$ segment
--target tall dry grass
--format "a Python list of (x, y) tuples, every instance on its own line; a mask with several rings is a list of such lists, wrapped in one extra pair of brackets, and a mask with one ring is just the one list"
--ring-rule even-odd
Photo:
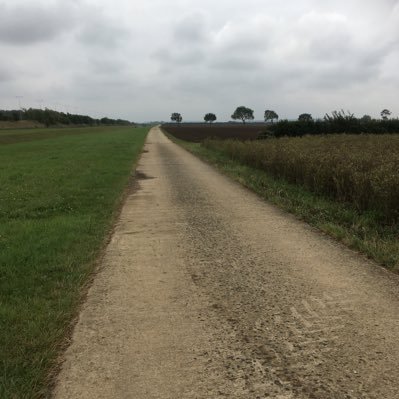
[(325, 136), (309, 136), (294, 138), (282, 138), (251, 142), (242, 142), (234, 140), (221, 141), (209, 139), (204, 141), (203, 145), (208, 148), (221, 151), (233, 159), (253, 167), (267, 171), (276, 177), (285, 179), (290, 182), (302, 185), (314, 192), (332, 197), (339, 201), (350, 202), (360, 211), (373, 211), (378, 213), (385, 222), (394, 222), (399, 220), (399, 135), (327, 135)]

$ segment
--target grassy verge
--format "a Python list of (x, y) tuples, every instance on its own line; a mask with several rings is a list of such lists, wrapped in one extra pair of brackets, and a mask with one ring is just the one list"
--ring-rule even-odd
[(93, 134), (87, 134), (88, 128), (82, 129), (82, 134), (66, 136), (0, 146), (0, 389), (0, 398), (37, 398), (46, 396), (49, 372), (54, 365), (66, 332), (75, 313), (81, 297), (81, 290), (92, 270), (97, 256), (110, 229), (129, 179), (132, 167), (140, 154), (148, 129), (110, 127), (106, 129), (93, 129)]
[(359, 251), (395, 272), (399, 272), (399, 225), (382, 225), (378, 216), (372, 212), (359, 213), (351, 204), (341, 203), (311, 192), (298, 185), (289, 183), (281, 179), (276, 178), (263, 171), (232, 160), (223, 152), (207, 148), (197, 143), (191, 143), (171, 138), (176, 142), (197, 156), (215, 166), (224, 173), (255, 192), (263, 198), (304, 220), (324, 232), (344, 243), (351, 248)]

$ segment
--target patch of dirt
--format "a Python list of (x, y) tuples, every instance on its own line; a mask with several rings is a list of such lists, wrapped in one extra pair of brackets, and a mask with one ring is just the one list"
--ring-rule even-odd
[(135, 173), (135, 178), (139, 180), (153, 179), (154, 177), (149, 176), (143, 172), (139, 170), (136, 170)]
[(35, 128), (43, 128), (46, 126), (45, 125), (36, 121), (23, 120), (21, 121), (10, 122), (6, 121), (0, 121), (0, 129), (16, 129)]

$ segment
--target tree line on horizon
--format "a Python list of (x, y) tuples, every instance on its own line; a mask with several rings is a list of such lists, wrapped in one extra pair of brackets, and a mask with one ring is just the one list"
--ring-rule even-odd
[(22, 120), (36, 121), (43, 124), (47, 127), (57, 125), (87, 125), (91, 126), (102, 125), (118, 125), (125, 126), (132, 125), (135, 123), (121, 119), (115, 119), (104, 117), (99, 119), (91, 117), (87, 115), (73, 114), (55, 111), (47, 108), (43, 110), (39, 109), (29, 108), (30, 109), (12, 110), (0, 110), (0, 121), (15, 122)]
[[(285, 120), (279, 120), (278, 114), (273, 110), (264, 110), (264, 119), (268, 126), (266, 130), (261, 134), (260, 138), (289, 136), (294, 137), (308, 135), (337, 134), (347, 133), (356, 134), (366, 133), (370, 134), (399, 133), (399, 118), (389, 118), (393, 114), (387, 109), (383, 109), (380, 113), (381, 119), (373, 119), (370, 115), (365, 115), (360, 118), (355, 117), (353, 113), (344, 110), (334, 111), (330, 114), (326, 113), (323, 119), (314, 119), (310, 113), (303, 113), (299, 115), (297, 120), (293, 121)], [(230, 117), (234, 120), (241, 120), (243, 124), (254, 119), (254, 110), (244, 106), (239, 106)], [(207, 113), (204, 117), (204, 121), (210, 125), (218, 119), (214, 113)], [(180, 124), (183, 119), (180, 113), (175, 112), (171, 116), (172, 121)]]
[[(234, 120), (241, 120), (245, 125), (246, 121), (254, 120), (254, 111), (246, 106), (239, 106), (230, 117)], [(353, 114), (348, 111), (340, 110), (342, 111), (333, 111), (330, 116), (327, 112), (322, 120), (327, 121), (342, 119), (347, 120), (358, 119)], [(264, 110), (264, 118), (265, 122), (271, 122), (278, 121), (279, 115), (273, 110)], [(310, 113), (303, 113), (298, 116), (297, 122), (310, 122), (315, 121)], [(214, 123), (217, 119), (216, 114), (212, 113), (206, 113), (203, 119), (207, 123)], [(183, 119), (181, 113), (175, 112), (171, 114), (171, 122), (181, 123)], [(388, 120), (392, 113), (389, 109), (384, 109), (380, 112), (381, 120)], [(370, 115), (364, 115), (360, 120), (367, 122), (374, 120)], [(316, 121), (320, 121), (322, 119), (316, 119)]]

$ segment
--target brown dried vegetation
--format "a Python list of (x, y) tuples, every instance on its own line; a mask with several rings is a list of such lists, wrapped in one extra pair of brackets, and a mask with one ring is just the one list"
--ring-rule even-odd
[(329, 196), (339, 201), (352, 203), (360, 211), (372, 211), (377, 213), (385, 223), (397, 222), (399, 218), (399, 135), (329, 135), (297, 138), (284, 138), (250, 142), (243, 142), (236, 140), (205, 140), (203, 145), (208, 148), (221, 151), (233, 159), (253, 167), (264, 170), (275, 176), (296, 184), (300, 184), (314, 192)]

